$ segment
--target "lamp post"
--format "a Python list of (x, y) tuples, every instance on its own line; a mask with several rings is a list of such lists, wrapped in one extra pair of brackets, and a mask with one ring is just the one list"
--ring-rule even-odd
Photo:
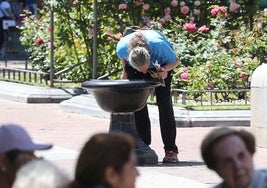
[(93, 40), (93, 79), (96, 79), (97, 77), (97, 0), (94, 0), (94, 27), (93, 31), (94, 29)]
[(50, 4), (50, 26), (51, 30), (50, 35), (50, 87), (54, 87), (54, 14), (53, 5), (53, 1), (51, 1)]

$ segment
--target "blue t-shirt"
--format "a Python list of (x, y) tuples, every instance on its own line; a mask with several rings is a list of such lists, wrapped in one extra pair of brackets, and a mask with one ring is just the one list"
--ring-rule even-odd
[[(153, 64), (157, 60), (160, 65), (164, 65), (172, 63), (176, 61), (177, 57), (173, 49), (173, 47), (171, 43), (167, 40), (165, 36), (158, 31), (154, 30), (141, 30), (142, 33), (145, 37), (149, 47), (150, 51), (150, 68), (155, 68)], [(122, 38), (121, 39), (118, 43), (116, 48), (117, 56), (128, 61), (129, 56), (128, 45), (131, 39), (135, 34), (135, 32), (134, 32)]]

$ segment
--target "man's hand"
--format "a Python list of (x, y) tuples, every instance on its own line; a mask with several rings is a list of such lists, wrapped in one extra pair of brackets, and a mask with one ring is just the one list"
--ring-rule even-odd
[(162, 65), (158, 64), (157, 60), (154, 64), (155, 67), (157, 71), (158, 75), (161, 79), (163, 79), (167, 78), (167, 73), (168, 75), (167, 70), (165, 67), (161, 67), (161, 66)]
[(158, 74), (161, 79), (163, 79), (167, 78), (168, 72), (167, 74), (167, 69), (163, 67), (161, 67), (158, 71), (157, 69)]
[(167, 70), (165, 67), (161, 67), (161, 66), (156, 59), (156, 62), (154, 64), (155, 68), (156, 66), (157, 73), (161, 80), (161, 86), (164, 87), (165, 87), (165, 83), (164, 79), (167, 78), (167, 73), (168, 75)]

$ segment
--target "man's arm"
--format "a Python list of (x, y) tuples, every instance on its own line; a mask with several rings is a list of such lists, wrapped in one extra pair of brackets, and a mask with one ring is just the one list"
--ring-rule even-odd
[(177, 67), (180, 61), (178, 57), (177, 57), (176, 61), (166, 65), (160, 68), (162, 69), (159, 71), (158, 72), (159, 76), (163, 79), (165, 79), (167, 77), (168, 73), (168, 71), (170, 71)]
[(163, 67), (165, 68), (167, 72), (174, 69), (175, 68), (179, 65), (180, 61), (181, 60), (177, 57), (176, 61), (166, 65)]

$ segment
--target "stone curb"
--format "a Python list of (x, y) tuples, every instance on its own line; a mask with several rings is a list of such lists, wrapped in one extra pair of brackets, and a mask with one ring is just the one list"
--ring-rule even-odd
[[(110, 113), (103, 111), (97, 104), (95, 100), (92, 95), (88, 94), (85, 89), (79, 88), (74, 89), (52, 88), (47, 88), (27, 85), (9, 82), (0, 81), (0, 97), (11, 100), (19, 102), (34, 103), (59, 103), (60, 107), (65, 111), (81, 113), (88, 114), (92, 116), (106, 118), (110, 118)], [(239, 110), (235, 111), (231, 110), (213, 111), (191, 111), (181, 108), (174, 107), (174, 111), (176, 123), (177, 127), (203, 127), (216, 126), (222, 124), (226, 126), (250, 126), (250, 110)], [(151, 105), (148, 106), (150, 119), (152, 124), (159, 125), (158, 111), (157, 106)]]

